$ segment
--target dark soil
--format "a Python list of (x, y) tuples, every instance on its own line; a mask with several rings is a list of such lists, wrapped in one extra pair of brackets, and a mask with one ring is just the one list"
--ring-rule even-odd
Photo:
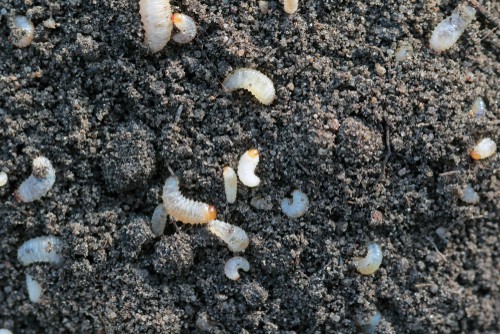
[[(351, 333), (376, 307), (382, 315), (379, 333), (497, 333), (500, 329), (499, 201), (500, 197), (499, 155), (476, 163), (467, 154), (476, 141), (487, 136), (499, 143), (499, 30), (492, 18), (500, 17), (500, 2), (483, 1), (483, 10), (451, 50), (437, 55), (427, 47), (433, 29), (460, 1), (355, 1), (319, 0), (301, 1), (297, 14), (286, 16), (279, 1), (270, 1), (268, 14), (261, 13), (257, 1), (172, 1), (173, 9), (190, 15), (199, 23), (199, 34), (193, 43), (182, 46), (171, 41), (163, 51), (152, 55), (144, 46), (137, 1), (39, 0), (0, 0), (0, 168), (9, 174), (9, 183), (0, 189), (0, 326), (16, 333), (185, 333), (210, 328), (213, 333)], [(244, 255), (252, 266), (237, 283), (223, 275), (223, 265), (233, 254), (203, 227), (170, 222), (161, 238), (153, 237), (149, 224), (170, 166), (181, 179), (182, 191), (188, 197), (216, 205), (220, 219), (244, 228), (252, 240)], [(260, 186), (252, 189), (240, 185), (236, 204), (226, 205), (221, 170), (226, 165), (236, 166), (240, 155), (254, 146), (261, 151)], [(225, 94), (220, 83), (230, 71), (243, 66), (259, 69), (273, 80), (278, 96), (271, 106), (262, 106), (246, 90)], [(17, 204), (11, 194), (31, 172), (31, 161), (40, 154), (50, 158), (57, 172), (56, 183), (47, 196), (33, 203)], [(26, 240), (48, 234), (58, 235), (64, 243), (65, 264), (57, 268), (44, 264), (23, 267), (17, 259), (17, 248)], [(352, 269), (352, 257), (362, 256), (368, 241), (380, 243), (385, 254), (381, 268), (372, 276), (362, 276)], [(36, 24), (36, 40), (24, 50), (12, 47), (8, 22), (15, 15), (26, 15)], [(312, 206), (302, 219), (290, 219), (280, 212), (279, 201), (297, 187), (308, 194)], [(28, 301), (24, 274), (31, 273), (45, 288), (41, 304)], [(469, 182), (482, 198), (477, 206), (461, 202), (459, 192)], [(409, 61), (396, 62), (391, 52), (406, 40), (415, 50)], [(467, 114), (478, 95), (484, 99), (489, 110), (481, 120)], [(56, 29), (45, 28), (43, 22), (51, 17), (59, 24)]]

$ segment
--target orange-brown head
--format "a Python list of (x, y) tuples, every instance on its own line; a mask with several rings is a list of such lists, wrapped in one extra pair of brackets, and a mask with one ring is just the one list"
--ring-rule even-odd
[(470, 156), (475, 160), (479, 160), (481, 159), (481, 155), (477, 152), (474, 150), (473, 150), (470, 152)]
[(247, 153), (250, 158), (255, 158), (259, 156), (259, 152), (257, 148), (256, 150), (254, 147), (254, 149), (250, 149)]
[(175, 24), (181, 23), (182, 21), (182, 15), (179, 13), (174, 13), (171, 17), (172, 22)]
[(208, 209), (207, 217), (209, 221), (217, 219), (216, 218), (217, 212), (216, 207), (211, 205)]

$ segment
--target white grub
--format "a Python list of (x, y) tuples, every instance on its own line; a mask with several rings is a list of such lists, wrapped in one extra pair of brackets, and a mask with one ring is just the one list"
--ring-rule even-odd
[(184, 14), (178, 13), (174, 13), (171, 19), (176, 28), (180, 30), (180, 32), (173, 35), (172, 38), (175, 42), (182, 44), (188, 43), (192, 41), (195, 37), (197, 33), (197, 29), (196, 22), (189, 16)]
[(484, 117), (487, 111), (485, 102), (484, 101), (481, 97), (477, 97), (479, 98), (476, 98), (472, 106), (471, 110), (469, 114), (477, 118), (481, 118)]
[(2, 171), (1, 173), (0, 171), (0, 187), (2, 187), (6, 185), (8, 181), (8, 174), (6, 172)]
[(259, 151), (256, 149), (250, 149), (242, 155), (239, 161), (238, 168), (238, 176), (241, 182), (246, 186), (251, 187), (257, 187), (260, 183), (260, 178), (255, 175), (255, 170), (259, 162)]
[(205, 224), (216, 218), (216, 208), (210, 205), (189, 199), (183, 196), (179, 189), (179, 178), (172, 176), (166, 180), (163, 190), (162, 198), (164, 207), (167, 213), (175, 219), (187, 224)]
[(396, 61), (399, 62), (407, 61), (412, 55), (414, 50), (413, 51), (413, 46), (408, 42), (404, 41), (399, 44), (399, 45), (395, 52), (394, 56)]
[(32, 21), (28, 20), (26, 16), (17, 16), (13, 18), (11, 25), (11, 40), (13, 44), (17, 47), (22, 48), (29, 46), (32, 42), (35, 36), (35, 28)]
[(42, 293), (42, 288), (39, 282), (36, 281), (31, 275), (27, 274), (26, 275), (26, 284), (30, 301), (34, 303), (39, 303)]
[(227, 244), (229, 250), (233, 252), (239, 252), (244, 251), (248, 247), (249, 241), (248, 237), (245, 231), (239, 227), (232, 225), (228, 223), (217, 220), (213, 220), (208, 223), (208, 228), (210, 232), (218, 237)]
[(139, 2), (141, 19), (145, 33), (145, 45), (154, 53), (155, 53), (163, 49), (170, 39), (173, 27), (173, 24), (171, 19), (172, 13), (169, 0), (140, 0)]
[(41, 198), (47, 194), (54, 184), (55, 180), (55, 171), (50, 161), (44, 157), (36, 157), (33, 162), (32, 173), (30, 177), (24, 181), (14, 194), (15, 197), (18, 202), (31, 202)]
[(284, 11), (289, 14), (292, 14), (296, 12), (298, 8), (298, 0), (284, 0)]
[(238, 280), (240, 279), (240, 275), (238, 271), (240, 269), (245, 270), (243, 271), (248, 272), (250, 268), (250, 264), (249, 263), (245, 258), (238, 256), (237, 256), (230, 259), (226, 262), (224, 270), (225, 274), (229, 279), (234, 280)]
[(376, 333), (376, 328), (382, 319), (382, 317), (379, 311), (375, 310), (366, 321), (357, 321), (357, 325), (363, 334), (372, 334)]
[(62, 258), (59, 253), (60, 252), (62, 243), (61, 243), (60, 239), (54, 236), (43, 236), (28, 240), (21, 245), (18, 250), (18, 260), (24, 265), (28, 265), (34, 263), (42, 262), (54, 264), (58, 264), (62, 262)]
[(163, 204), (159, 204), (155, 209), (151, 220), (151, 228), (152, 232), (155, 236), (159, 236), (163, 235), (167, 219), (167, 212), (165, 209)]
[(10, 330), (3, 328), (1, 329), (0, 330), (0, 334), (13, 334)]
[(430, 47), (437, 52), (441, 52), (450, 48), (455, 44), (467, 27), (475, 17), (476, 10), (472, 7), (467, 5), (459, 5), (452, 13), (452, 15), (446, 18), (437, 25), (432, 34), (430, 41)]
[(367, 255), (363, 258), (354, 258), (354, 264), (356, 268), (361, 274), (366, 275), (370, 275), (377, 271), (381, 264), (383, 256), (382, 251), (379, 245), (375, 243), (370, 243), (367, 248)]
[(479, 160), (488, 158), (495, 154), (497, 148), (496, 144), (492, 139), (488, 138), (483, 138), (480, 142), (476, 144), (470, 153), (470, 156), (475, 160)]
[(296, 218), (300, 217), (305, 214), (307, 210), (309, 205), (309, 201), (307, 195), (299, 190), (294, 190), (292, 193), (292, 199), (284, 198), (281, 203), (281, 208), (283, 213), (292, 218)]
[(474, 190), (470, 184), (467, 184), (464, 189), (463, 189), (461, 198), (462, 200), (463, 201), (470, 204), (477, 204), (480, 200), (479, 196), (475, 190)]
[(226, 77), (223, 83), (223, 86), (226, 91), (231, 92), (238, 89), (245, 89), (249, 91), (263, 104), (267, 105), (271, 104), (275, 97), (275, 89), (271, 79), (259, 71), (249, 68), (239, 68)]
[(236, 201), (237, 193), (237, 176), (233, 168), (229, 167), (225, 167), (223, 171), (224, 186), (225, 190), (226, 198), (228, 203), (233, 203)]

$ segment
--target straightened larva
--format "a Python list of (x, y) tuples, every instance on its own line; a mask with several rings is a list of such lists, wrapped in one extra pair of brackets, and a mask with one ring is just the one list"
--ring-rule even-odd
[(366, 275), (370, 275), (377, 271), (381, 264), (383, 257), (382, 248), (376, 243), (370, 243), (367, 247), (367, 255), (363, 258), (358, 258), (360, 257), (354, 259), (354, 264), (356, 268), (361, 274)]
[(164, 207), (163, 203), (157, 206), (154, 211), (153, 214), (151, 221), (151, 227), (152, 231), (155, 236), (159, 236), (163, 235), (167, 219), (167, 212)]
[(298, 8), (298, 0), (284, 0), (284, 11), (289, 14), (292, 14), (296, 12)]
[(44, 157), (36, 157), (33, 162), (32, 173), (30, 177), (24, 181), (14, 194), (14, 196), (18, 202), (30, 202), (41, 198), (46, 195), (49, 190), (51, 189), (55, 182), (55, 171), (50, 161)]
[(259, 151), (256, 149), (250, 149), (242, 155), (239, 161), (238, 166), (238, 176), (241, 182), (245, 185), (249, 187), (257, 187), (260, 183), (260, 178), (255, 175), (255, 170), (259, 162)]
[(450, 16), (441, 21), (436, 27), (433, 32), (430, 41), (430, 47), (437, 52), (442, 52), (452, 47), (457, 41), (470, 23), (474, 20), (476, 11), (472, 6), (462, 5), (457, 6)]
[(17, 47), (22, 48), (29, 46), (32, 42), (35, 36), (35, 28), (32, 21), (28, 20), (26, 16), (17, 16), (13, 18), (11, 25), (11, 40), (13, 44)]
[(249, 239), (245, 231), (239, 227), (232, 225), (228, 223), (217, 220), (211, 220), (208, 225), (208, 230), (212, 233), (218, 237), (227, 244), (229, 250), (233, 252), (239, 252), (243, 251), (247, 248), (249, 243)]
[(34, 279), (31, 275), (27, 274), (26, 275), (26, 284), (30, 301), (34, 303), (38, 303), (40, 301), (42, 293), (42, 288), (39, 282)]
[(216, 207), (211, 205), (189, 199), (183, 196), (179, 189), (179, 179), (174, 176), (170, 176), (166, 181), (163, 189), (163, 193), (162, 197), (164, 206), (167, 213), (175, 219), (187, 224), (205, 224), (216, 218)]
[(494, 155), (496, 151), (497, 147), (496, 143), (490, 138), (484, 138), (474, 146), (475, 147), (471, 150), (470, 155), (474, 160), (478, 160), (485, 159)]
[(307, 195), (299, 190), (294, 190), (292, 193), (292, 199), (286, 198), (282, 199), (281, 206), (282, 212), (286, 214), (287, 216), (292, 218), (296, 218), (300, 217), (305, 214), (309, 206), (309, 201)]
[(223, 175), (224, 183), (226, 198), (228, 203), (233, 203), (236, 201), (237, 193), (237, 176), (233, 168), (229, 167), (225, 167), (223, 171)]
[(231, 92), (235, 90), (243, 88), (251, 92), (262, 104), (267, 105), (271, 104), (275, 97), (275, 89), (271, 79), (259, 71), (249, 68), (239, 68), (227, 76), (223, 83), (223, 86), (226, 91)]
[(171, 19), (172, 13), (169, 0), (140, 0), (139, 2), (141, 19), (145, 32), (145, 45), (154, 53), (163, 49), (170, 39), (173, 27), (173, 24)]
[(249, 263), (245, 258), (238, 256), (237, 256), (228, 260), (225, 265), (224, 270), (225, 274), (229, 279), (234, 280), (238, 280), (240, 279), (240, 275), (238, 271), (240, 269), (245, 270), (243, 271), (248, 272), (250, 268), (250, 264)]
[(188, 43), (192, 41), (195, 37), (197, 33), (197, 29), (196, 22), (189, 16), (184, 14), (178, 13), (174, 13), (172, 16), (172, 21), (176, 28), (180, 30), (180, 32), (173, 35), (172, 38), (175, 42), (182, 44)]
[(18, 258), (20, 262), (24, 265), (28, 265), (34, 263), (42, 262), (54, 264), (58, 264), (62, 262), (62, 258), (59, 253), (62, 247), (62, 243), (60, 239), (54, 236), (50, 235), (48, 236), (43, 236), (31, 239), (25, 242), (19, 247), (18, 252)]

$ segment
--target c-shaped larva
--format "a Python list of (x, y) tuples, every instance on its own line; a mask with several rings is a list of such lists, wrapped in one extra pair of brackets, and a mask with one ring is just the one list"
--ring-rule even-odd
[(223, 173), (224, 183), (226, 198), (228, 203), (233, 203), (236, 201), (237, 191), (237, 176), (233, 168), (229, 167), (224, 167)]
[(476, 144), (470, 153), (470, 156), (475, 160), (479, 160), (484, 159), (490, 157), (495, 154), (496, 150), (496, 144), (492, 139), (488, 138), (483, 138), (480, 142)]
[(17, 47), (22, 48), (26, 47), (31, 44), (35, 36), (35, 28), (32, 21), (28, 20), (25, 16), (15, 16), (11, 24), (11, 40), (13, 44)]
[(284, 0), (284, 11), (289, 14), (292, 14), (296, 12), (298, 8), (298, 0)]
[(294, 190), (292, 193), (292, 199), (284, 198), (281, 203), (281, 209), (288, 217), (295, 218), (301, 217), (307, 210), (309, 205), (309, 201), (307, 195), (299, 190)]
[(39, 199), (47, 194), (47, 193), (52, 187), (55, 181), (55, 172), (50, 161), (44, 157), (37, 157), (33, 162), (32, 173), (30, 177), (24, 181), (14, 194), (14, 196), (18, 202), (30, 202)]
[(151, 220), (151, 227), (152, 233), (156, 236), (160, 236), (163, 234), (166, 223), (167, 217), (167, 213), (165, 209), (163, 204), (159, 204), (155, 209)]
[(187, 224), (205, 224), (216, 218), (216, 207), (210, 205), (189, 199), (183, 196), (179, 189), (179, 179), (174, 176), (170, 176), (166, 181), (163, 189), (163, 193), (162, 197), (164, 206), (167, 213), (177, 220)]
[(242, 155), (239, 161), (238, 168), (238, 175), (241, 182), (245, 185), (249, 187), (257, 187), (260, 183), (260, 178), (255, 175), (255, 170), (259, 162), (259, 151), (256, 149), (250, 149)]
[(38, 303), (40, 300), (42, 293), (42, 288), (39, 282), (36, 281), (31, 275), (27, 274), (26, 275), (26, 284), (30, 301), (34, 303)]
[(354, 258), (354, 264), (356, 268), (360, 273), (364, 275), (368, 275), (372, 274), (377, 271), (381, 264), (383, 256), (382, 251), (380, 247), (377, 243), (370, 243), (367, 248), (367, 255), (363, 258)]
[(145, 43), (153, 53), (157, 52), (163, 49), (170, 39), (173, 27), (173, 24), (171, 19), (172, 13), (169, 0), (140, 0), (139, 2), (141, 19), (145, 32)]
[(250, 268), (250, 264), (249, 263), (245, 258), (238, 256), (237, 256), (228, 260), (225, 265), (224, 270), (225, 274), (229, 279), (234, 280), (238, 280), (240, 279), (240, 275), (238, 271), (240, 269), (245, 270), (243, 271), (248, 272)]
[(172, 38), (175, 42), (182, 44), (188, 43), (192, 41), (196, 36), (197, 32), (196, 22), (189, 16), (184, 14), (178, 13), (174, 13), (171, 18), (173, 23), (180, 31), (179, 33), (173, 35)]
[(476, 10), (473, 7), (465, 5), (459, 5), (452, 13), (452, 15), (444, 19), (437, 25), (432, 34), (430, 41), (430, 47), (437, 52), (441, 52), (450, 48), (455, 44), (467, 27), (475, 17)]
[(272, 81), (264, 74), (256, 70), (249, 68), (239, 68), (226, 77), (223, 83), (223, 86), (226, 91), (230, 92), (241, 88), (246, 89), (252, 93), (262, 104), (267, 105), (271, 104), (275, 97), (275, 89)]
[(232, 225), (228, 223), (217, 220), (213, 220), (208, 223), (208, 227), (209, 231), (218, 237), (222, 240), (227, 244), (229, 250), (233, 252), (239, 252), (243, 251), (248, 247), (249, 241), (248, 237), (245, 231), (239, 227)]
[(62, 262), (62, 258), (59, 253), (61, 249), (62, 244), (59, 238), (52, 236), (43, 236), (28, 240), (21, 245), (18, 250), (18, 258), (20, 262), (24, 265), (28, 265), (32, 263), (43, 262), (55, 264), (58, 264)]

